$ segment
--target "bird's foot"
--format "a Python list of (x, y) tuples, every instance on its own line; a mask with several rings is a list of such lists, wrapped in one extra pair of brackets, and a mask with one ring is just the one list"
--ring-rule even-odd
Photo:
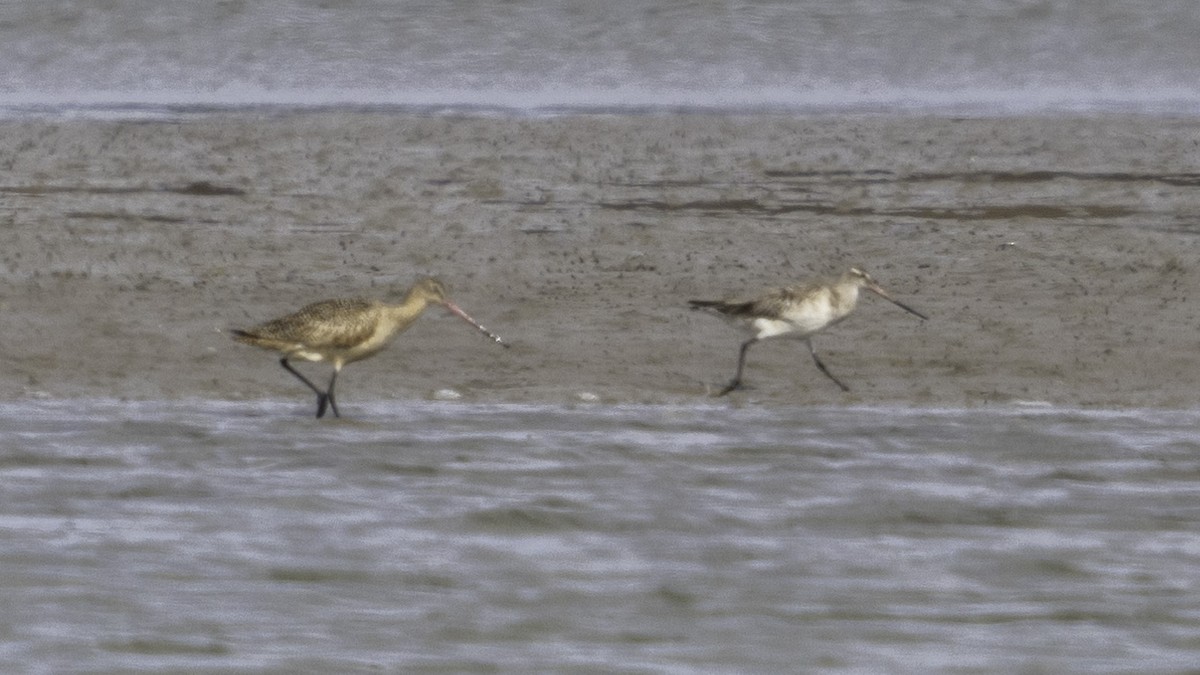
[(741, 389), (745, 388), (740, 380), (734, 380), (727, 385), (716, 394), (715, 397), (721, 397), (735, 390)]

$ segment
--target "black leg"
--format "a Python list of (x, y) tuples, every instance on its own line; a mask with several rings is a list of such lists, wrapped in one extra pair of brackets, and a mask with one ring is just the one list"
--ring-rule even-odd
[[(318, 419), (324, 415), (329, 398), (329, 394), (315, 386), (311, 381), (293, 367), (291, 366), (286, 357), (280, 359), (281, 366), (291, 373), (317, 394), (318, 400), (318, 406), (316, 416)], [(335, 406), (334, 410), (336, 415), (337, 411)]]
[(810, 339), (806, 339), (813, 361), (821, 371), (825, 375), (841, 388), (844, 392), (848, 392), (849, 388), (839, 380), (830, 372), (817, 355)]
[(716, 395), (718, 397), (723, 396), (734, 390), (739, 389), (742, 385), (742, 375), (748, 348), (757, 341), (757, 338), (753, 338), (741, 344), (737, 369), (735, 376), (731, 382)]
[(286, 357), (280, 359), (281, 366), (291, 373), (317, 394), (325, 394), (322, 390), (315, 386), (311, 381), (298, 371), (291, 366)]
[(334, 392), (336, 380), (339, 372), (336, 367), (330, 379), (326, 395), (327, 401), (335, 416), (336, 417), (340, 418), (340, 414), (337, 407)]

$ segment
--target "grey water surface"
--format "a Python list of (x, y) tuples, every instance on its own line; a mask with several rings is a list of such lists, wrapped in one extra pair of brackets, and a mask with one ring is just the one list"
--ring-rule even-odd
[(1183, 672), (1200, 663), (1200, 415), (1189, 412), (1068, 410), (1048, 407), (977, 409), (538, 405), (382, 401), (355, 405), (344, 420), (317, 420), (295, 402), (59, 400), (0, 403), (0, 671), (13, 672)]
[(106, 2), (8, 2), (0, 12), (0, 111), (124, 107), (242, 105), (352, 105), (481, 107), (510, 109), (683, 108), (753, 109), (761, 106), (805, 110), (954, 110), (988, 114), (1012, 112), (1124, 110), (1196, 114), (1199, 110), (1200, 15), (1193, 0), (1093, 0), (1087, 3), (1040, 0), (849, 0), (678, 2), (543, 0), (515, 3), (277, 0), (189, 3), (148, 0), (110, 0)]

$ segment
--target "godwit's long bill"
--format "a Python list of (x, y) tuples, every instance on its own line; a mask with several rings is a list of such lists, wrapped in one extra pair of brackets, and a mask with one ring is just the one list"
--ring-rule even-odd
[(742, 376), (748, 348), (754, 343), (769, 338), (786, 336), (803, 340), (808, 347), (812, 358), (818, 369), (844, 391), (849, 391), (848, 387), (832, 374), (818, 356), (810, 339), (814, 334), (841, 321), (853, 311), (857, 303), (860, 287), (871, 291), (924, 320), (926, 316), (891, 296), (869, 274), (858, 268), (851, 268), (836, 280), (803, 284), (772, 289), (751, 300), (716, 301), (696, 300), (689, 301), (693, 308), (710, 310), (748, 329), (753, 336), (741, 344), (735, 377), (716, 396), (722, 396), (742, 386)]
[[(498, 336), (482, 326), (446, 297), (445, 286), (436, 279), (426, 278), (412, 286), (400, 304), (394, 305), (373, 300), (355, 299), (336, 299), (317, 302), (306, 306), (294, 313), (272, 320), (250, 329), (235, 329), (231, 331), (235, 340), (281, 353), (280, 365), (310, 388), (318, 397), (316, 417), (321, 418), (329, 407), (340, 418), (334, 393), (337, 376), (343, 366), (379, 353), (398, 334), (410, 326), (431, 303), (441, 305), (504, 347), (510, 346)], [(289, 363), (290, 357), (311, 361), (327, 361), (333, 365), (333, 373), (325, 390), (320, 389)]]

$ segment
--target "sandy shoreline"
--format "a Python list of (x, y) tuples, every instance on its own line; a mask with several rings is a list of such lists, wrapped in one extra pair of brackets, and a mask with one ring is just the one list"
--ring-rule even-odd
[(36, 397), (295, 399), (299, 411), (311, 397), (264, 352), (233, 343), (224, 331), (289, 312), (312, 300), (343, 296), (393, 297), (422, 274), (440, 276), (461, 306), (514, 345), (505, 351), (440, 311), (424, 317), (381, 356), (347, 368), (338, 384), (343, 412), (352, 414), (355, 401), (424, 399), (452, 389), (468, 400), (574, 402), (585, 392), (611, 402), (697, 401), (731, 376), (741, 335), (714, 318), (687, 310), (687, 299), (736, 295), (861, 264), (895, 295), (932, 317), (924, 323), (877, 298), (866, 297), (853, 317), (815, 340), (826, 363), (852, 390), (844, 394), (816, 371), (799, 342), (767, 343), (750, 352), (746, 390), (729, 397), (736, 404), (878, 404), (970, 406), (1027, 401), (1102, 407), (1190, 407), (1196, 403), (1199, 334), (1200, 120), (1151, 117), (955, 119), (909, 117), (607, 116), (537, 119), (428, 117), (324, 112), (286, 116), (216, 115), (176, 122), (3, 120), (0, 213), (7, 233), (1, 256), (0, 400)]

